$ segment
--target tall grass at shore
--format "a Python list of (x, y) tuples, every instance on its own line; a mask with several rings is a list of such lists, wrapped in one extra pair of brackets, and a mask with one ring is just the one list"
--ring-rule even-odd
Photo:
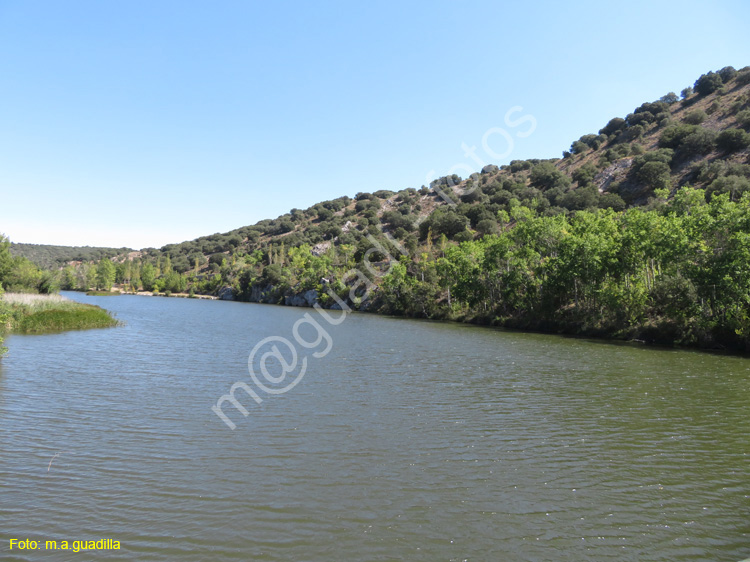
[(6, 328), (13, 332), (31, 334), (83, 329), (112, 327), (118, 325), (118, 321), (113, 318), (106, 310), (94, 305), (79, 303), (58, 295), (47, 295), (16, 293), (5, 293), (0, 300), (0, 304), (7, 314), (8, 319)]

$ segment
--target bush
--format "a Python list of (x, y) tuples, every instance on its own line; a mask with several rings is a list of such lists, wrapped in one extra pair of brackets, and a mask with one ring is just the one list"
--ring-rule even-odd
[(655, 115), (656, 122), (658, 122), (662, 127), (664, 121), (671, 121), (672, 117), (670, 113), (668, 112), (661, 112)]
[(693, 125), (698, 125), (704, 122), (708, 117), (706, 113), (700, 109), (696, 109), (686, 114), (683, 120), (686, 123)]
[(531, 169), (532, 163), (526, 160), (512, 160), (510, 163), (510, 172), (515, 173), (526, 170)]
[(750, 128), (750, 109), (746, 109), (737, 113), (736, 118), (737, 122), (741, 127), (746, 128)]
[(579, 140), (594, 150), (598, 150), (601, 145), (607, 141), (607, 136), (602, 134), (597, 135), (591, 134), (587, 134), (582, 136)]
[(660, 98), (660, 101), (669, 105), (671, 105), (679, 101), (680, 98), (678, 97), (676, 93), (672, 92), (669, 92), (669, 93), (665, 95)]
[(659, 146), (663, 147), (676, 149), (680, 151), (681, 155), (705, 154), (713, 150), (716, 134), (714, 131), (699, 126), (686, 124), (668, 126), (662, 133), (659, 139)]
[(738, 74), (736, 70), (731, 66), (727, 66), (718, 71), (718, 73), (724, 83), (731, 81)]
[(615, 117), (609, 121), (607, 125), (599, 131), (600, 134), (609, 135), (616, 133), (620, 131), (625, 128), (626, 124), (625, 120), (619, 117)]
[(567, 187), (570, 183), (570, 179), (560, 171), (550, 162), (543, 162), (534, 166), (531, 171), (530, 177), (531, 185), (543, 189), (550, 189), (554, 187)]
[(637, 179), (642, 182), (652, 189), (662, 189), (671, 187), (671, 171), (669, 165), (663, 162), (654, 161), (644, 163), (638, 170), (636, 174)]
[(592, 207), (596, 207), (599, 199), (599, 194), (597, 189), (593, 186), (588, 186), (586, 187), (580, 187), (565, 194), (561, 199), (561, 206), (569, 210), (583, 210)]
[(709, 186), (706, 191), (709, 198), (721, 193), (729, 193), (732, 201), (736, 200), (744, 193), (750, 191), (750, 180), (744, 177), (736, 176), (726, 176), (714, 180)]
[(625, 201), (618, 195), (614, 193), (602, 193), (599, 199), (599, 207), (604, 209), (608, 208), (612, 209), (617, 212), (623, 211), (625, 209), (626, 205)]
[(454, 235), (453, 239), (458, 242), (466, 242), (474, 240), (474, 235), (468, 230), (464, 230)]
[(687, 136), (682, 143), (679, 149), (682, 154), (687, 156), (694, 155), (702, 155), (710, 153), (714, 148), (717, 135), (714, 131), (699, 126), (696, 131)]
[(579, 154), (587, 151), (589, 147), (579, 139), (571, 144), (570, 152), (573, 154)]
[(684, 100), (690, 97), (694, 92), (692, 87), (685, 87), (681, 92), (681, 98)]
[(589, 184), (593, 179), (597, 172), (596, 168), (590, 163), (579, 168), (572, 173), (572, 179), (577, 182), (579, 186), (583, 186)]
[(497, 234), (498, 230), (498, 223), (493, 219), (483, 219), (477, 223), (476, 229), (479, 234), (483, 236)]
[(661, 101), (654, 102), (648, 102), (644, 103), (640, 106), (634, 111), (635, 114), (649, 112), (647, 113), (656, 114), (668, 110), (668, 103)]
[(736, 82), (740, 85), (745, 85), (750, 84), (750, 68), (746, 68), (739, 71), (736, 77)]
[(726, 152), (733, 152), (747, 148), (750, 144), (750, 135), (741, 129), (728, 129), (719, 134), (715, 141), (718, 148)]
[(677, 149), (686, 137), (694, 132), (697, 128), (696, 126), (687, 124), (676, 124), (668, 127), (661, 133), (658, 143), (659, 147)]
[(699, 95), (704, 96), (713, 93), (722, 87), (724, 82), (719, 74), (712, 72), (703, 75), (695, 82), (694, 87), (695, 90)]
[(398, 228), (402, 228), (407, 231), (414, 230), (413, 221), (408, 217), (397, 211), (389, 211), (382, 214), (381, 221), (395, 229)]
[(645, 131), (645, 129), (642, 125), (638, 124), (628, 128), (621, 132), (617, 139), (617, 142), (630, 142), (637, 139), (641, 137)]
[(451, 238), (460, 232), (465, 231), (469, 224), (469, 219), (466, 217), (457, 213), (451, 209), (446, 210), (439, 208), (426, 220), (420, 224), (420, 234), (422, 239), (426, 239), (428, 231), (431, 227), (433, 235), (445, 234), (447, 237)]
[(642, 125), (648, 125), (656, 121), (655, 114), (647, 111), (638, 113), (630, 114), (627, 117), (627, 121), (629, 126)]

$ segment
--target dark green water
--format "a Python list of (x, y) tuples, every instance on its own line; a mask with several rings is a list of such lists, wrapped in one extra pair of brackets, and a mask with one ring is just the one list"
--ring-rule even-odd
[[(7, 338), (11, 353), (0, 364), (0, 560), (162, 560), (533, 561), (672, 560), (739, 561), (750, 554), (750, 360), (686, 351), (669, 351), (354, 314), (328, 330), (334, 348), (323, 358), (298, 345), (299, 357), (308, 359), (306, 374), (296, 387), (279, 396), (260, 393), (260, 405), (238, 392), (250, 415), (224, 408), (237, 427), (232, 432), (210, 408), (239, 379), (253, 385), (247, 370), (248, 353), (266, 336), (292, 337), (292, 327), (308, 310), (236, 303), (124, 296), (111, 298), (73, 296), (115, 310), (124, 328)], [(122, 550), (83, 554), (43, 551), (44, 539), (81, 540), (103, 538), (119, 539)], [(10, 537), (42, 540), (39, 551), (9, 551)]]

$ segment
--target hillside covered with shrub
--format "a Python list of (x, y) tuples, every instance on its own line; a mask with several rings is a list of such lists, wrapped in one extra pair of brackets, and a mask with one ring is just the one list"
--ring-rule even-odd
[(89, 261), (98, 261), (105, 258), (111, 258), (132, 250), (125, 248), (118, 248), (79, 246), (66, 246), (39, 244), (11, 243), (10, 252), (13, 256), (25, 258), (40, 267), (49, 269), (63, 266), (69, 262), (78, 261), (82, 262)]
[[(334, 305), (333, 293), (351, 308), (418, 317), (450, 319), (529, 329), (737, 349), (750, 349), (750, 133), (750, 68), (727, 67), (700, 76), (692, 86), (642, 105), (577, 140), (557, 159), (515, 160), (503, 166), (490, 165), (469, 178), (443, 177), (428, 186), (345, 196), (225, 233), (82, 264), (63, 268), (60, 281), (65, 288), (106, 287), (116, 282), (133, 289), (231, 295), (240, 300), (282, 303)], [(371, 288), (351, 273), (356, 270), (368, 278)]]

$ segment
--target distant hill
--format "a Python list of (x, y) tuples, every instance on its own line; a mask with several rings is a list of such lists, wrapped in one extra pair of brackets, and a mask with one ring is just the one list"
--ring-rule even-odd
[(40, 267), (47, 269), (55, 269), (74, 261), (98, 261), (105, 258), (110, 258), (133, 250), (124, 248), (62, 246), (37, 244), (11, 243), (10, 251), (12, 255), (24, 257)]

